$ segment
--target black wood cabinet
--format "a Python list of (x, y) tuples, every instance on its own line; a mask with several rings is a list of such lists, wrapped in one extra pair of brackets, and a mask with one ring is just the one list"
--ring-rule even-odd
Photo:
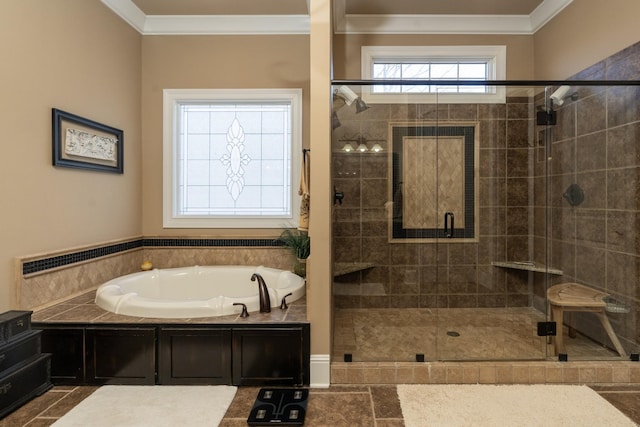
[(155, 340), (156, 328), (115, 328), (111, 329), (97, 328), (87, 328), (85, 341), (86, 345), (86, 381), (90, 384), (155, 384), (156, 363), (155, 358)]
[(159, 358), (158, 363), (159, 383), (164, 384), (231, 384), (231, 349), (230, 345), (231, 329), (210, 329), (161, 328), (158, 349)]
[(278, 384), (301, 385), (309, 381), (308, 374), (305, 370), (305, 338), (301, 327), (294, 328), (252, 329), (233, 330), (233, 385), (259, 385)]
[(34, 328), (42, 330), (42, 352), (52, 353), (51, 374), (53, 384), (170, 384), (301, 385), (309, 383), (309, 361), (310, 357), (309, 324), (265, 325), (191, 325), (187, 324), (153, 325), (114, 324), (97, 326), (93, 324), (55, 324), (37, 323)]
[(81, 384), (85, 382), (85, 360), (84, 329), (79, 327), (65, 327), (63, 328), (46, 328), (42, 330), (42, 348), (44, 352), (51, 354), (51, 379), (53, 383), (57, 385), (74, 384)]

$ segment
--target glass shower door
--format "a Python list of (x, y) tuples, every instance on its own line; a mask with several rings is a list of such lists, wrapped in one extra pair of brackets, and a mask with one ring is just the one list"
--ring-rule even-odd
[(461, 104), (447, 101), (447, 95), (438, 97), (438, 151), (443, 160), (439, 164), (440, 185), (447, 189), (438, 200), (438, 213), (441, 231), (437, 238), (439, 304), (437, 308), (436, 360), (522, 360), (543, 359), (547, 357), (547, 338), (537, 335), (538, 323), (546, 320), (546, 260), (544, 200), (545, 170), (544, 159), (536, 159), (535, 88), (526, 87), (499, 87), (485, 90), (504, 93), (504, 102)]
[(548, 148), (549, 184), (547, 203), (550, 221), (548, 248), (551, 265), (562, 271), (550, 282), (549, 297), (552, 320), (557, 321), (557, 335), (550, 354), (563, 360), (628, 360), (632, 353), (638, 354), (637, 335), (637, 282), (640, 269), (638, 239), (640, 205), (636, 189), (640, 169), (638, 113), (637, 106), (638, 87), (621, 85), (582, 86), (578, 84), (546, 87), (543, 107), (554, 116), (545, 139)]

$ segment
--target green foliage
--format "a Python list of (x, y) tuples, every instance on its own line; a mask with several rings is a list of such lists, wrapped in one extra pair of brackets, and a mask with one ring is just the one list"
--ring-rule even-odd
[(310, 254), (310, 238), (307, 232), (299, 231), (300, 230), (285, 229), (281, 234), (278, 240), (283, 243), (286, 247), (290, 248), (294, 254), (298, 259), (306, 259)]

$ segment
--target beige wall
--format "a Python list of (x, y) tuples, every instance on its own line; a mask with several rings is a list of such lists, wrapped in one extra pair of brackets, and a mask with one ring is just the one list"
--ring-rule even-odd
[(334, 40), (334, 79), (361, 79), (361, 46), (418, 46), (425, 45), (429, 46), (484, 45), (507, 45), (507, 79), (514, 80), (526, 80), (533, 79), (533, 36), (470, 35), (389, 35), (356, 34), (352, 35), (335, 35)]
[(162, 139), (163, 89), (194, 88), (303, 88), (303, 144), (308, 147), (309, 123), (309, 36), (296, 36), (147, 36), (143, 38), (142, 73), (143, 77), (142, 88), (143, 148), (143, 235), (148, 236), (278, 236), (281, 230), (207, 229), (162, 229)]
[[(311, 207), (309, 233), (312, 241), (310, 263), (308, 267), (307, 308), (308, 319), (311, 323), (311, 355), (329, 355), (331, 348), (331, 318), (332, 260), (331, 254), (332, 242), (332, 201), (333, 193), (331, 187), (331, 128), (330, 124), (331, 98), (330, 94), (331, 66), (331, 49), (332, 45), (331, 34), (331, 0), (310, 0), (310, 39), (309, 48), (314, 54), (310, 59), (311, 91), (310, 121), (311, 137), (310, 203)], [(329, 372), (325, 377), (314, 368), (312, 360), (312, 383), (329, 383)]]
[(575, 0), (534, 35), (535, 79), (565, 79), (640, 40), (640, 2), (635, 0)]
[[(141, 206), (139, 201), (141, 185), (140, 162), (140, 91), (141, 36), (97, 0), (3, 0), (0, 4), (0, 50), (2, 54), (0, 72), (0, 121), (3, 129), (0, 183), (1, 210), (0, 215), (0, 312), (13, 307), (13, 257), (51, 251), (141, 234)], [(51, 112), (52, 106), (124, 130), (124, 175), (84, 171), (52, 167)]]

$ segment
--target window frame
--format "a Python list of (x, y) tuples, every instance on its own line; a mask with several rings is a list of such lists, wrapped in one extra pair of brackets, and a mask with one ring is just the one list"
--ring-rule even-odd
[[(375, 81), (373, 74), (373, 65), (377, 59), (404, 61), (441, 61), (462, 62), (482, 60), (488, 63), (488, 80), (506, 80), (506, 46), (502, 45), (494, 46), (361, 46), (361, 78), (366, 81)], [(362, 99), (367, 103), (503, 103), (506, 99), (504, 86), (491, 87), (491, 92), (479, 93), (453, 93), (449, 92), (441, 93), (373, 93), (371, 84), (362, 87)]]
[[(163, 228), (241, 228), (250, 229), (287, 228), (296, 227), (298, 222), (300, 197), (298, 193), (302, 158), (302, 88), (275, 88), (271, 89), (163, 89)], [(233, 101), (246, 102), (288, 102), (291, 106), (291, 157), (289, 177), (291, 211), (289, 216), (245, 216), (234, 218), (205, 215), (178, 215), (177, 205), (179, 196), (177, 175), (178, 121), (180, 105), (197, 102), (235, 102)]]

